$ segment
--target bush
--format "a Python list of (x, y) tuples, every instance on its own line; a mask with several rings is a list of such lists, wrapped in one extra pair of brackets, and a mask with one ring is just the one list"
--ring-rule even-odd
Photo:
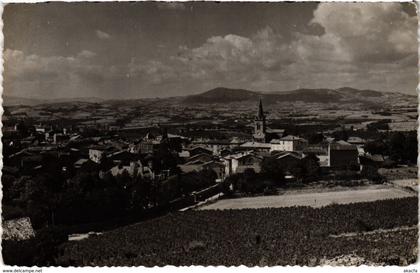
[(361, 175), (367, 179), (377, 183), (383, 182), (386, 179), (378, 173), (378, 168), (373, 166), (366, 165), (365, 167), (364, 165), (361, 174)]

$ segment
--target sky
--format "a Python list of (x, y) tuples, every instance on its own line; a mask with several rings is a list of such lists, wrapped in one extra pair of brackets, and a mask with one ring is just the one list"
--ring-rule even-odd
[(200, 93), (216, 87), (242, 88), (257, 91), (286, 91), (301, 88), (336, 88), (345, 87), (412, 94), (416, 94), (417, 79), (417, 23), (414, 3), (277, 3), (155, 2), (60, 3), (7, 4), (3, 11), (4, 29), (4, 95), (33, 98), (51, 98), (96, 97), (110, 99), (181, 96)]

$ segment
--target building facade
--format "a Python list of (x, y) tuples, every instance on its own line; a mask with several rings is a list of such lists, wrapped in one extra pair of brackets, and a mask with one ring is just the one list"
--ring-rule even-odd
[(330, 144), (328, 148), (328, 166), (334, 168), (342, 169), (355, 168), (357, 169), (359, 165), (359, 154), (356, 146), (343, 141), (339, 141)]
[(304, 150), (307, 146), (308, 145), (308, 141), (302, 138), (290, 135), (289, 135), (279, 139), (274, 139), (270, 141), (271, 147), (271, 151), (300, 151)]

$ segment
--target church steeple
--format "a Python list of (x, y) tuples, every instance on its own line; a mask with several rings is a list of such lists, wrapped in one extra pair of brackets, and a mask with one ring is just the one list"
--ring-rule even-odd
[(263, 119), (265, 118), (263, 108), (261, 97), (259, 101), (259, 106), (257, 115), (257, 119)]
[(256, 115), (254, 123), (254, 129), (253, 140), (257, 142), (265, 142), (266, 140), (266, 122), (261, 98), (260, 97), (259, 103), (257, 115)]

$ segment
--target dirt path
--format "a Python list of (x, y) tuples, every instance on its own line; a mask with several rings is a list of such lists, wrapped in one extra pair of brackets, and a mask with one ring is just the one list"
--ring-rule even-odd
[(208, 205), (199, 208), (199, 210), (219, 209), (237, 209), (248, 208), (281, 207), (302, 206), (321, 207), (335, 203), (338, 204), (342, 204), (362, 202), (367, 202), (379, 200), (401, 198), (415, 196), (417, 195), (397, 188), (390, 187), (386, 188), (367, 187), (362, 189), (336, 191), (316, 192), (304, 193), (288, 194), (272, 196), (265, 196), (230, 199), (224, 199)]

